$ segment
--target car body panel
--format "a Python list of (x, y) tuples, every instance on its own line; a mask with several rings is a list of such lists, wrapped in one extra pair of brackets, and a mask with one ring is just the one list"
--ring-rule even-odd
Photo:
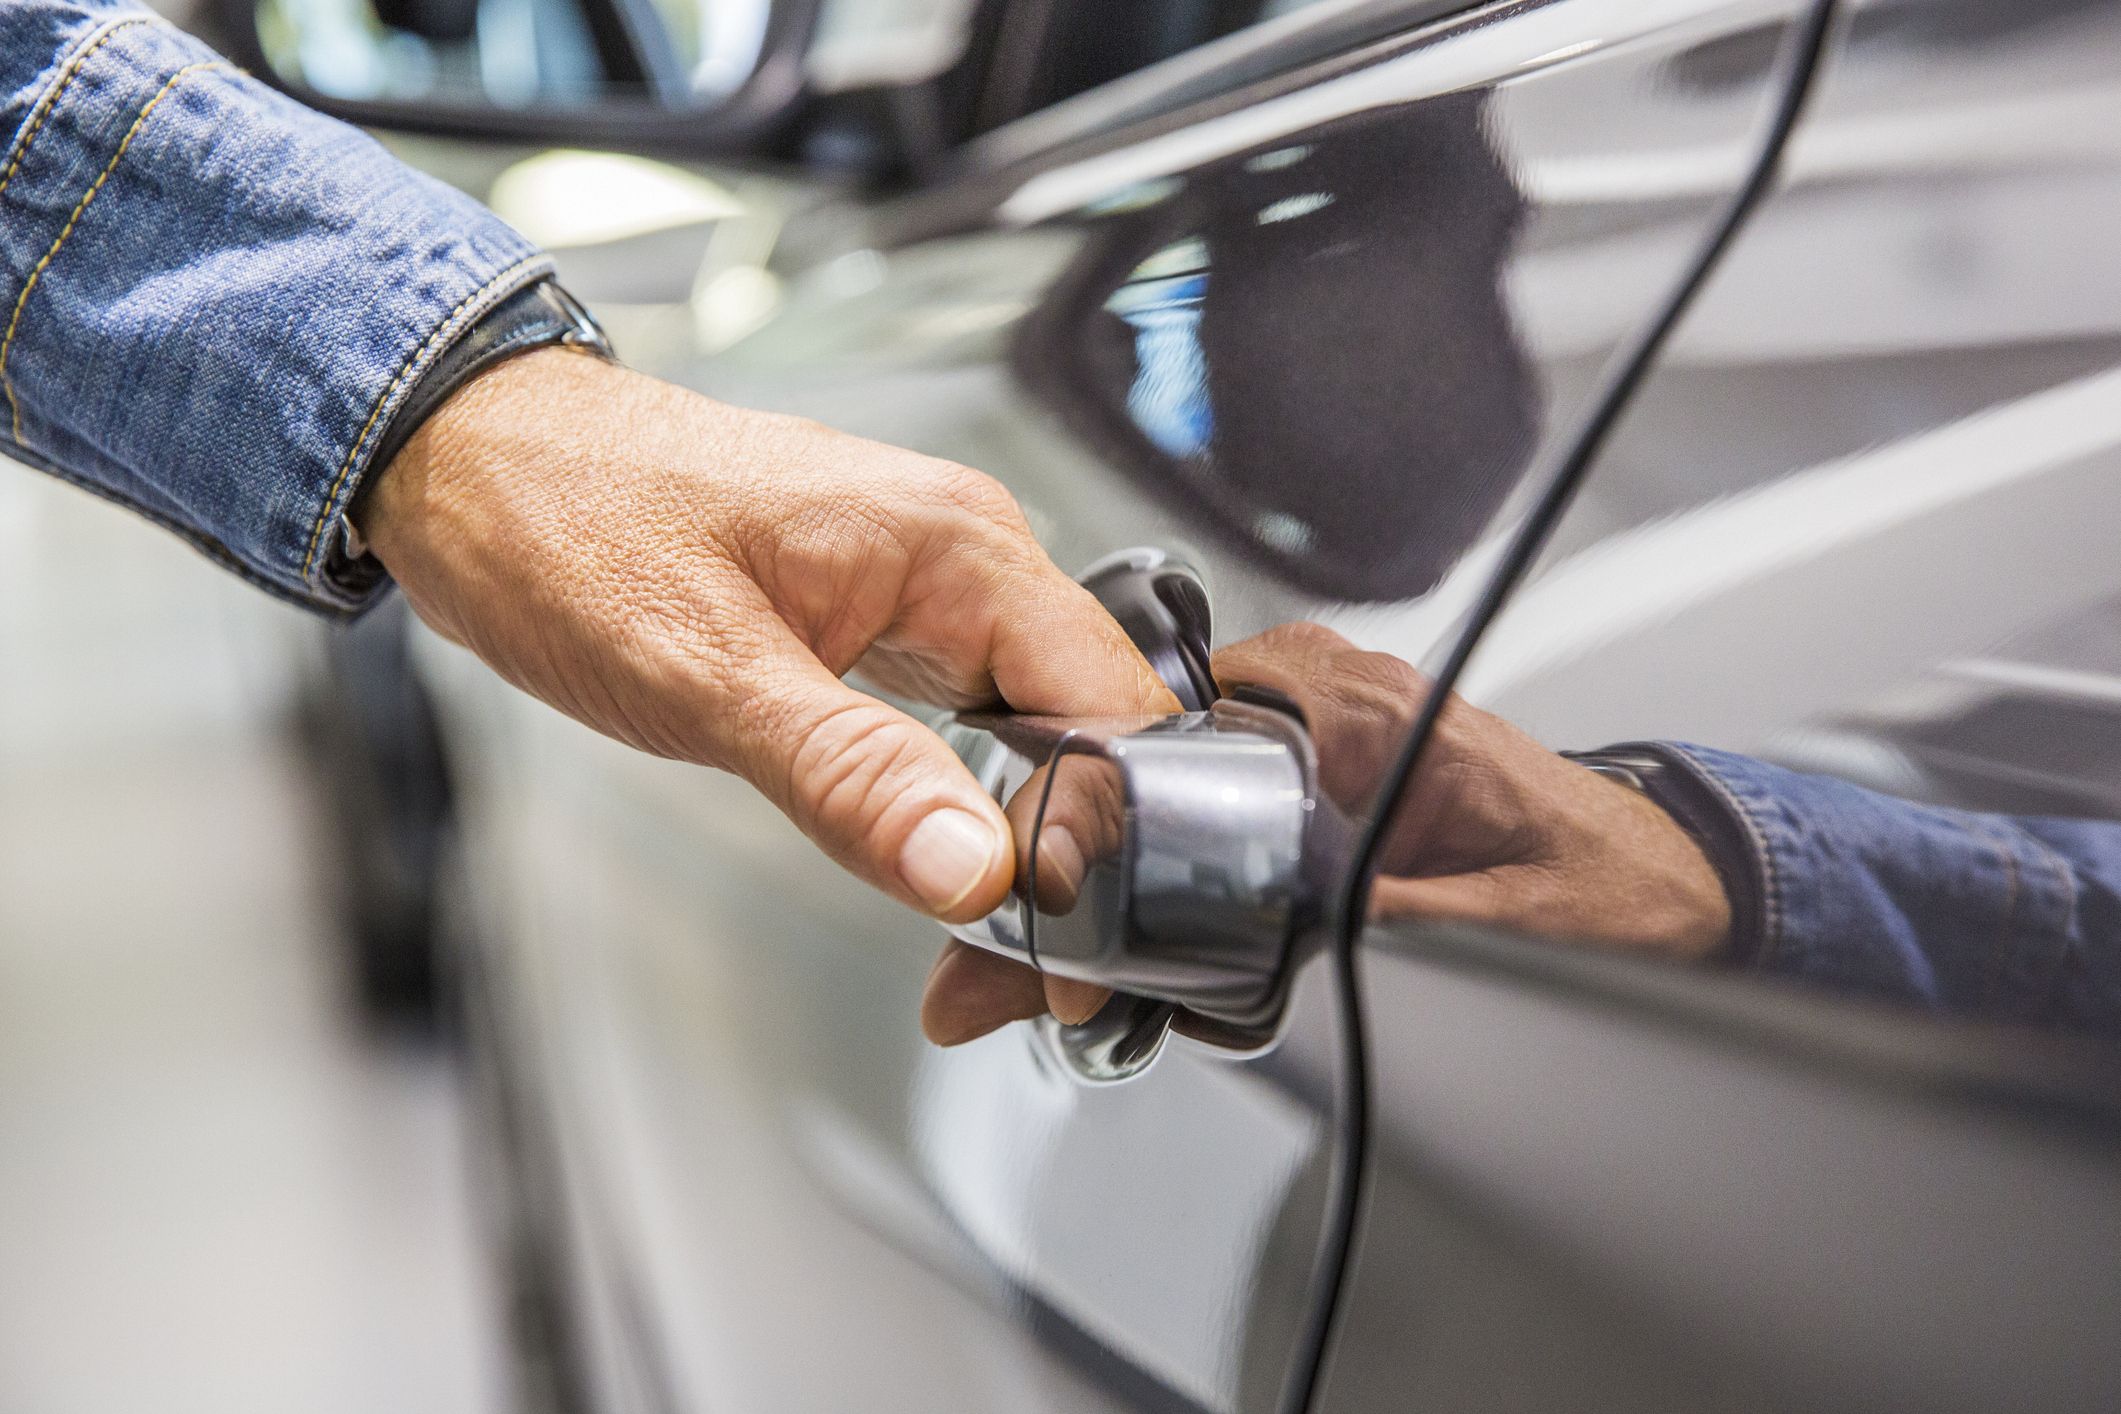
[[(1917, 800), (1972, 809), (2116, 818), (2120, 565), (2110, 547), (2121, 512), (2120, 284), (2104, 251), (2121, 167), (2117, 6), (1861, 0), (1843, 6), (1775, 190), (1749, 221), (1670, 340), (1519, 591), (1489, 626), (1459, 685), (1558, 749), (1671, 738), (1747, 753)], [(2109, 1039), (1959, 1019), (1773, 979), (1668, 968), (1534, 943), (1376, 930), (1362, 952), (1375, 1101), (1369, 1196), (1323, 1408), (2109, 1409), (2121, 1388), (2121, 1072)]]
[[(778, 233), (779, 252), (710, 253), (689, 324), (633, 317), (632, 359), (732, 401), (814, 415), (841, 427), (982, 467), (1006, 483), (1065, 568), (1135, 545), (1156, 545), (1197, 566), (1213, 595), (1219, 642), (1305, 616), (1412, 657), (1448, 636), (1622, 347), (1660, 312), (1761, 155), (1805, 6), (1767, 0), (1491, 6), (1154, 119), (984, 171), (905, 210), (814, 207)], [(1083, 1085), (1036, 1028), (1014, 1028), (947, 1053), (925, 1047), (912, 1023), (938, 930), (842, 877), (738, 782), (634, 755), (491, 687), (444, 650), (434, 655), (462, 729), (466, 812), (523, 1054), (514, 1062), (550, 1123), (581, 1281), (598, 1289), (612, 1398), (683, 1409), (1268, 1409), (1282, 1404), (1329, 1271), (1334, 1166), (1350, 1090), (1331, 953), (1300, 970), (1277, 1044), (1246, 1056), (1175, 1038), (1147, 1072), (1124, 1085)], [(721, 328), (715, 290), (773, 289), (771, 317), (730, 347), (701, 357), (695, 330)]]

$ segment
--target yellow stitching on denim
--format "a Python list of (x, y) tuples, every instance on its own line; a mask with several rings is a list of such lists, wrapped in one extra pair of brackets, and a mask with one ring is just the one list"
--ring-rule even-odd
[[(351, 445), (328, 491), (310, 535), (301, 570), (301, 578), (307, 582), (331, 510), (359, 451), (387, 405), (410, 372), (422, 362), (432, 347), (458, 325), (465, 310), (484, 294), (531, 266), (543, 263), (546, 257), (538, 254), (521, 260), (501, 271), (462, 299), (405, 361), (379, 397), (365, 423)], [(0, 369), (4, 369), (4, 359), (0, 359)]]
[(133, 24), (147, 21), (152, 17), (145, 15), (121, 17), (108, 26), (70, 60), (54, 84), (39, 101), (26, 128), (14, 147), (5, 171), (0, 173), (0, 195), (4, 193), (28, 151), (32, 142), (60, 98), (89, 58), (119, 30)]
[(202, 70), (227, 67), (221, 60), (193, 63), (177, 70), (142, 108), (101, 173), (76, 204), (64, 226), (50, 247), (31, 272), (15, 304), (4, 336), (0, 336), (0, 392), (4, 392), (10, 409), (10, 426), (15, 442), (22, 442), (19, 407), (6, 372), (7, 359), (26, 303), (43, 273), (70, 235), (84, 211), (110, 176), (155, 107), (185, 76)]

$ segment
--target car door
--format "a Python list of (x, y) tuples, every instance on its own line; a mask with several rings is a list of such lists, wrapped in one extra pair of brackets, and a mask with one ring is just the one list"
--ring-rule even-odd
[[(665, 349), (651, 366), (722, 398), (796, 412), (983, 468), (1008, 484), (1051, 553), (1072, 571), (1138, 548), (1191, 567), (1223, 643), (1292, 618), (1316, 618), (1406, 655), (1452, 635), (1544, 479), (1732, 214), (1762, 159), (1813, 31), (1802, 0), (1559, 0), (1472, 8), (1382, 3), (1298, 10), (1038, 115), (959, 154), (946, 181), (889, 205), (827, 205), (701, 272), (694, 328), (750, 331), (722, 348)], [(1241, 1046), (1180, 1035), (1135, 1050), (1120, 1079), (1085, 1065), (1102, 1027), (1018, 1026), (947, 1052), (923, 1044), (913, 1018), (939, 931), (844, 879), (736, 782), (630, 754), (525, 702), (465, 680), (451, 687), (488, 940), (487, 987), (507, 1022), (499, 1059), (551, 1172), (539, 1214), (581, 1311), (583, 1386), (612, 1408), (1271, 1410), (1307, 1396), (1348, 1229), (1361, 1080), (1344, 952), (1317, 948), (1296, 967), (1278, 1025)]]
[[(1712, 273), (1457, 681), (1466, 696), (1563, 749), (1648, 740), (1690, 741), (1918, 803), (1976, 811), (2001, 841), (2028, 815), (2110, 826), (2121, 814), (2117, 704), (2121, 431), (2114, 419), (2121, 295), (2103, 245), (2117, 188), (2116, 6), (1850, 0), (1840, 12), (1777, 184)], [(2064, 1000), (2115, 946), (2093, 879), (2074, 892), (2083, 949), (2044, 975), (2032, 929), (1964, 938), (1988, 980), (1966, 989), (1888, 984), (1853, 921), (1768, 945), (1744, 970), (1675, 968), (1547, 942), (1379, 927), (1362, 949), (1376, 1098), (1368, 1192), (1325, 1409), (2111, 1409), (2121, 1394), (2121, 1037), (2074, 1017)], [(1771, 903), (1801, 918), (1812, 882), (1770, 875)], [(1923, 924), (1926, 943), (1970, 926), (1946, 908)]]

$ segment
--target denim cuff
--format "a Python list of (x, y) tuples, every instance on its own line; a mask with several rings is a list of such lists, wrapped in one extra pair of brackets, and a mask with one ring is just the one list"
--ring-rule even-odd
[[(370, 460), (385, 470), (430, 416), (473, 379), (499, 363), (541, 347), (571, 347), (611, 362), (617, 360), (608, 337), (584, 307), (548, 276), (521, 287), (489, 308), (486, 314), (466, 327), (430, 364), (426, 372), (416, 380), (380, 434)], [(358, 563), (367, 553), (354, 521), (362, 502), (359, 495), (346, 498), (347, 513), (341, 516), (346, 553)]]
[(382, 431), (432, 361), (496, 302), (551, 270), (546, 257), (471, 199), (404, 167), (366, 136), (269, 91), (159, 20), (100, 0), (11, 0), (0, 9), (0, 132), (10, 135), (0, 170), (0, 430), (14, 455), (143, 512), (275, 594), (328, 613), (356, 612), (382, 589), (380, 566), (347, 552), (341, 515), (369, 468)]
[(1836, 779), (1787, 770), (1751, 758), (1691, 744), (1667, 742), (1629, 748), (1653, 751), (1671, 768), (1657, 798), (1722, 817), (1695, 831), (1721, 874), (1754, 880), (1757, 892), (1743, 901), (1740, 960), (1760, 971), (1811, 980), (1841, 991), (1904, 1000), (1991, 1019), (2038, 1021), (2050, 1014), (2078, 946), (2079, 882), (2069, 860), (2013, 818), (1934, 807), (1879, 794)]

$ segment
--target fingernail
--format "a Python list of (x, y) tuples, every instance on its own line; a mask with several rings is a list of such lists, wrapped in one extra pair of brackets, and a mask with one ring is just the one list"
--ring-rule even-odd
[(931, 813), (917, 825), (902, 847), (899, 866), (906, 883), (933, 913), (945, 914), (966, 898), (985, 878), (1002, 846), (998, 835), (984, 819), (957, 808), (942, 808)]
[(933, 1031), (927, 1032), (927, 1039), (939, 1048), (952, 1048), (986, 1036), (1007, 1023), (999, 1020), (978, 1020), (970, 1018), (956, 1019), (953, 1024), (940, 1033)]

